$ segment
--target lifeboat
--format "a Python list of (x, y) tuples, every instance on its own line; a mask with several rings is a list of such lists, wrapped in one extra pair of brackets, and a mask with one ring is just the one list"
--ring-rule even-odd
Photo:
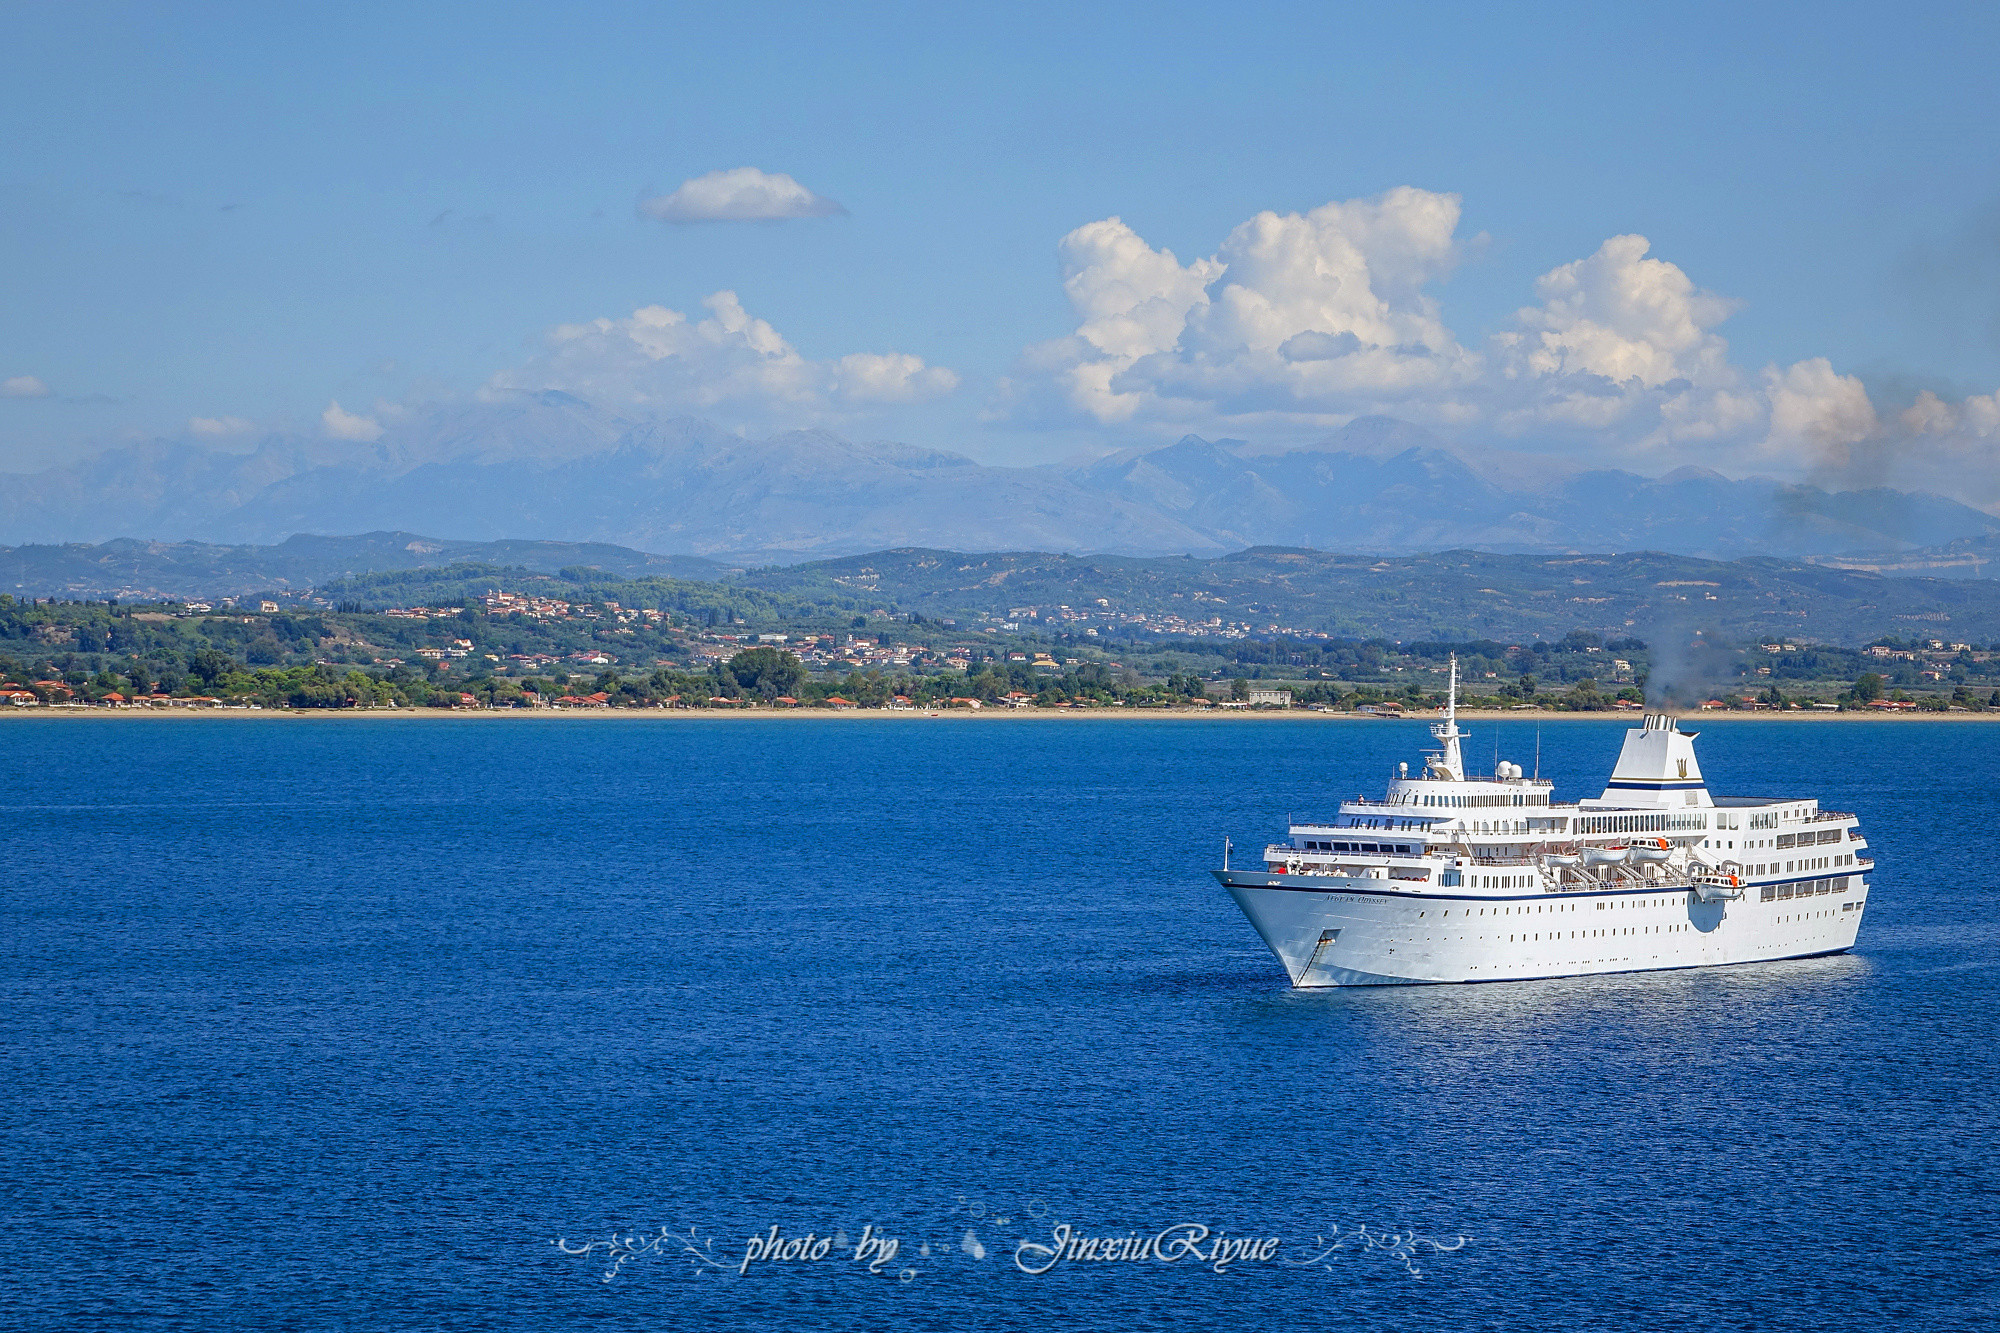
[(1615, 847), (1584, 847), (1581, 854), (1584, 865), (1613, 865), (1625, 863), (1631, 856), (1631, 848), (1614, 846)]
[(1739, 900), (1743, 897), (1742, 889), (1737, 884), (1703, 880), (1695, 882), (1694, 887), (1697, 898), (1704, 903)]
[(1660, 846), (1635, 846), (1630, 849), (1631, 860), (1636, 863), (1646, 863), (1657, 864), (1666, 862), (1671, 854), (1670, 848), (1666, 845), (1665, 840), (1660, 840)]

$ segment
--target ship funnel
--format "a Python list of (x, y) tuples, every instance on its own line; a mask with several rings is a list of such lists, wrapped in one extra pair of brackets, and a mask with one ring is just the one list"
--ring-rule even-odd
[(1695, 755), (1693, 742), (1698, 733), (1680, 732), (1674, 718), (1666, 714), (1647, 714), (1641, 726), (1628, 731), (1616, 765), (1601, 800), (1618, 806), (1661, 809), (1713, 806)]

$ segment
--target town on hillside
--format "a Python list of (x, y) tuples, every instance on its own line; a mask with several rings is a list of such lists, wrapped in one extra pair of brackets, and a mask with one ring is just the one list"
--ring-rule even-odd
[(1477, 639), (1400, 642), (1224, 624), (1186, 624), (1172, 634), (1155, 622), (1129, 622), (1121, 634), (1064, 618), (1065, 607), (1019, 608), (995, 623), (963, 623), (880, 607), (854, 614), (774, 599), (735, 608), (638, 604), (586, 586), (561, 595), (498, 586), (450, 601), (386, 606), (284, 604), (272, 599), (131, 603), (0, 597), (0, 704), (8, 708), (739, 708), (906, 709), (1079, 708), (1314, 709), (1386, 714), (1438, 704), (1449, 659), (1459, 659), (1466, 707), (1592, 711), (1639, 710), (1649, 696), (1693, 709), (1970, 712), (2000, 709), (2000, 644), (1890, 638), (1851, 647), (1778, 639), (1732, 644), (1693, 635), (1662, 650), (1637, 637), (1607, 638), (1586, 630), (1513, 644)]

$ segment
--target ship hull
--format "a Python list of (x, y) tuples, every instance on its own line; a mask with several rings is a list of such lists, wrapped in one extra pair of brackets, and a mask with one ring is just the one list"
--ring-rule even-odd
[(1399, 891), (1393, 881), (1213, 871), (1277, 958), (1295, 988), (1500, 981), (1728, 965), (1837, 954), (1854, 947), (1865, 903), (1866, 887), (1766, 903), (1741, 899), (1704, 902), (1693, 892), (1635, 886), (1609, 891), (1495, 897)]

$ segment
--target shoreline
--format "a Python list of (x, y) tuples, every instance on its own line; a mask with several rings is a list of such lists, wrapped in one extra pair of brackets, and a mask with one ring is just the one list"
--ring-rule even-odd
[[(1110, 708), (1066, 709), (829, 709), (461, 709), (119, 708), (46, 706), (0, 710), (0, 718), (28, 722), (82, 721), (345, 720), (389, 721), (411, 719), (464, 721), (541, 720), (717, 722), (750, 720), (799, 721), (1014, 721), (1139, 720), (1367, 723), (1430, 722), (1441, 715), (1428, 709), (1397, 717), (1301, 710), (1143, 709)], [(1683, 723), (1770, 721), (1799, 722), (2000, 722), (2000, 710), (1983, 712), (1777, 711), (1718, 710), (1673, 713)], [(1459, 720), (1486, 723), (1516, 721), (1631, 722), (1644, 714), (1547, 710), (1459, 710)]]

